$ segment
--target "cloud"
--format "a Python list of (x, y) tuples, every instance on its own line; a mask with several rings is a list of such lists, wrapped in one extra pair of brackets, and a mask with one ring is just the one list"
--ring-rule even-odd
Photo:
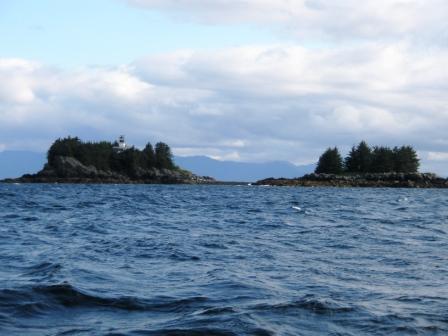
[[(421, 52), (404, 43), (394, 45), (372, 43), (362, 46), (347, 46), (334, 49), (309, 49), (292, 45), (257, 46), (208, 51), (181, 51), (144, 57), (128, 65), (109, 68), (89, 67), (72, 70), (62, 70), (21, 59), (0, 59), (0, 82), (11, 84), (0, 86), (0, 141), (8, 148), (39, 148), (43, 151), (54, 138), (70, 134), (93, 140), (114, 138), (119, 134), (126, 134), (130, 142), (142, 147), (147, 140), (168, 142), (178, 154), (207, 154), (216, 158), (230, 158), (253, 161), (276, 160), (288, 160), (298, 163), (312, 163), (327, 146), (339, 145), (343, 151), (362, 139), (374, 144), (394, 145), (411, 144), (421, 151), (446, 152), (448, 116), (447, 80), (448, 76), (448, 51), (441, 49), (429, 49)], [(426, 155), (425, 162), (432, 161)]]
[[(343, 130), (348, 136), (367, 134), (372, 138), (410, 136), (415, 132), (433, 126), (432, 118), (446, 120), (445, 80), (448, 74), (443, 68), (447, 65), (446, 52), (439, 50), (429, 53), (419, 53), (404, 45), (393, 46), (373, 44), (368, 47), (360, 47), (324, 50), (310, 50), (296, 46), (282, 47), (247, 47), (208, 52), (191, 52), (190, 57), (179, 56), (176, 69), (176, 78), (172, 77), (173, 71), (171, 58), (165, 64), (160, 57), (148, 57), (135, 63), (135, 72), (147, 81), (165, 85), (172, 81), (176, 86), (197, 88), (210, 93), (210, 99), (204, 100), (191, 112), (213, 110), (211, 120), (236, 120), (248, 130), (251, 125), (269, 135), (275, 128), (275, 137), (298, 139), (297, 128), (307, 136), (305, 129), (319, 129), (330, 136)], [(439, 73), (430, 69), (439, 69)]]
[(448, 161), (448, 152), (429, 152), (428, 154), (428, 158), (429, 160), (438, 161)]
[[(420, 170), (428, 172), (434, 172), (438, 174), (443, 177), (448, 177), (448, 152), (441, 152), (423, 151), (418, 153), (419, 157), (420, 157), (422, 162)], [(445, 145), (445, 150), (447, 148)]]
[(126, 0), (129, 4), (137, 7), (167, 12), (178, 18), (185, 18), (207, 24), (246, 24), (267, 25), (274, 29), (285, 31), (299, 38), (317, 37), (340, 40), (366, 39), (379, 38), (387, 40), (401, 38), (430, 39), (432, 43), (446, 43), (447, 29), (446, 13), (448, 12), (448, 3), (444, 0), (366, 0), (361, 2), (357, 0), (341, 0), (337, 1), (315, 0), (217, 0), (211, 1), (188, 0)]

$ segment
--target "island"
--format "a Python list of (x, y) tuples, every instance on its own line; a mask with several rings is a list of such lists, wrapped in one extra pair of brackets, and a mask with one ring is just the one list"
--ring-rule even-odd
[(410, 146), (405, 146), (390, 148), (382, 146), (369, 147), (365, 141), (361, 141), (357, 146), (353, 146), (347, 157), (343, 159), (337, 147), (329, 148), (320, 156), (314, 173), (291, 179), (281, 178), (268, 178), (255, 182), (254, 185), (278, 186), (330, 187), (371, 187), (382, 188), (386, 187), (403, 188), (448, 188), (448, 179), (440, 177), (433, 173), (419, 173), (420, 161), (415, 150)]
[(132, 184), (202, 184), (219, 183), (210, 177), (198, 176), (175, 165), (173, 161), (171, 149), (166, 143), (159, 142), (153, 147), (150, 142), (141, 150), (133, 146), (126, 145), (125, 136), (120, 136), (118, 140), (112, 143), (107, 141), (93, 142), (83, 142), (77, 137), (69, 137), (56, 139), (47, 152), (47, 161), (42, 170), (34, 174), (26, 174), (19, 178), (2, 180), (7, 183), (67, 183)]

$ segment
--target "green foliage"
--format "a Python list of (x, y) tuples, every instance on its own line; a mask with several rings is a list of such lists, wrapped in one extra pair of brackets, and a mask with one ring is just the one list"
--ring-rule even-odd
[(417, 172), (420, 164), (417, 155), (416, 151), (410, 146), (401, 146), (400, 148), (396, 147), (393, 149), (394, 157), (394, 168), (396, 172), (406, 172), (404, 173), (413, 172)]
[(54, 166), (56, 158), (59, 156), (73, 157), (86, 166), (93, 166), (100, 170), (109, 171), (113, 171), (131, 176), (135, 176), (136, 172), (139, 168), (143, 169), (160, 168), (174, 169), (176, 168), (173, 162), (171, 150), (167, 144), (160, 142), (156, 145), (155, 152), (150, 142), (141, 150), (131, 147), (123, 151), (115, 151), (113, 147), (118, 145), (116, 142), (112, 143), (104, 141), (100, 142), (82, 142), (78, 137), (68, 137), (61, 139), (57, 139), (52, 145), (48, 151), (47, 156), (49, 166)]
[(81, 153), (80, 148), (82, 144), (79, 138), (75, 137), (73, 138), (69, 136), (69, 137), (62, 139), (57, 139), (50, 148), (47, 154), (47, 159), (49, 164), (52, 165), (54, 164), (54, 161), (57, 156), (62, 156), (79, 157)]
[(328, 148), (320, 157), (317, 166), (315, 170), (316, 173), (326, 173), (339, 174), (343, 172), (343, 167), (342, 158), (336, 146), (333, 148)]
[[(394, 172), (411, 173), (418, 172), (419, 162), (416, 151), (410, 146), (406, 146), (396, 147), (392, 149), (382, 146), (376, 146), (371, 149), (365, 141), (361, 141), (357, 146), (352, 148), (344, 161), (344, 172), (349, 173), (383, 173)], [(321, 155), (315, 172), (318, 173), (341, 173), (343, 170), (338, 170), (338, 157), (339, 153), (336, 148), (329, 148)]]
[(387, 147), (379, 147), (377, 146), (373, 148), (372, 152), (371, 167), (370, 171), (374, 173), (378, 173), (393, 172), (395, 171), (395, 159), (393, 150)]
[(152, 147), (151, 143), (148, 143), (145, 147), (142, 152), (143, 154), (143, 159), (141, 163), (142, 166), (148, 168), (154, 167), (156, 164), (156, 158), (153, 146)]
[(136, 175), (136, 171), (138, 166), (139, 159), (141, 152), (133, 147), (125, 150), (121, 152), (113, 152), (111, 159), (111, 170), (127, 175), (132, 177)]
[(171, 169), (175, 169), (175, 166), (172, 159), (172, 155), (170, 147), (167, 144), (160, 142), (156, 144), (155, 149), (155, 155), (156, 167), (159, 168)]
[(348, 155), (345, 160), (345, 168), (347, 172), (354, 173), (366, 173), (370, 171), (370, 168), (372, 157), (370, 148), (365, 141), (361, 141), (357, 147), (353, 147)]

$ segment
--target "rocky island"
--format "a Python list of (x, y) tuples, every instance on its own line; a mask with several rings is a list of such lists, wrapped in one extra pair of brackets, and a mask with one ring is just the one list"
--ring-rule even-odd
[(258, 181), (253, 185), (286, 186), (323, 187), (371, 187), (384, 188), (388, 187), (401, 188), (448, 188), (448, 179), (443, 178), (431, 173), (392, 173), (358, 174), (352, 175), (320, 174), (313, 173), (305, 175), (302, 177), (292, 179), (278, 178), (280, 179), (269, 178)]
[(418, 173), (419, 161), (415, 150), (410, 146), (404, 146), (391, 148), (378, 146), (370, 148), (365, 141), (361, 141), (357, 147), (353, 147), (347, 157), (343, 160), (337, 147), (327, 149), (320, 157), (314, 173), (291, 179), (279, 178), (269, 178), (258, 181), (253, 185), (288, 186), (321, 187), (367, 187), (424, 188), (448, 188), (448, 179), (442, 178), (432, 173)]
[(74, 136), (56, 140), (48, 150), (47, 161), (42, 170), (34, 174), (27, 174), (15, 179), (7, 179), (2, 182), (10, 183), (99, 183), (122, 184), (207, 184), (216, 182), (213, 178), (199, 176), (178, 167), (174, 164), (170, 147), (166, 143), (159, 142), (153, 147), (149, 142), (142, 151), (126, 144), (123, 135), (116, 142), (112, 143), (106, 141), (98, 142), (84, 142)]

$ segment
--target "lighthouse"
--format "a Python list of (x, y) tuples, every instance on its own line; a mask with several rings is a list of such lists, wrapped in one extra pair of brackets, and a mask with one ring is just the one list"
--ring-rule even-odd
[(128, 148), (128, 147), (125, 141), (125, 137), (124, 135), (120, 135), (117, 141), (116, 140), (117, 145), (113, 147), (114, 150), (119, 153), (122, 152)]

